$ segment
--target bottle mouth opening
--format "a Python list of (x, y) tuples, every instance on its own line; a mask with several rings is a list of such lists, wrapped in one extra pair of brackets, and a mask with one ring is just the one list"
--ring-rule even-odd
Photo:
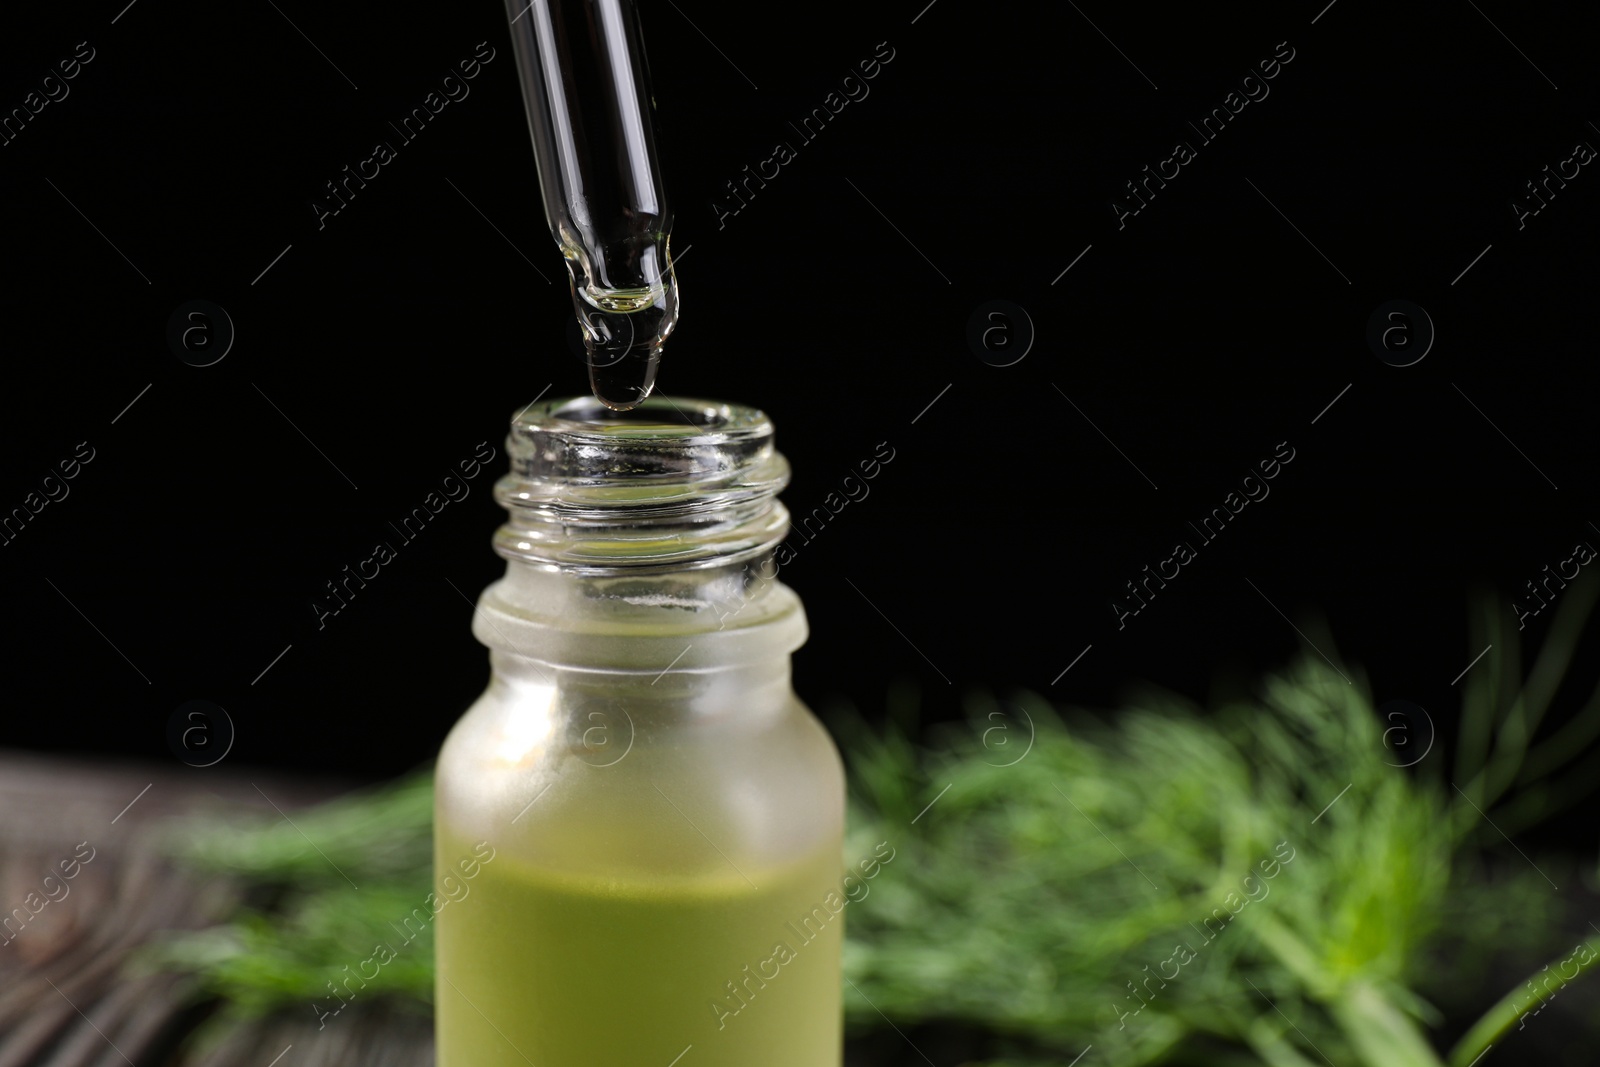
[(765, 414), (753, 408), (700, 399), (668, 397), (658, 393), (626, 411), (613, 410), (591, 396), (551, 400), (527, 406), (512, 419), (512, 434), (556, 434), (583, 441), (652, 438), (658, 439), (664, 444), (711, 443), (741, 436), (771, 437), (773, 427)]
[(788, 462), (775, 450), (771, 420), (756, 408), (701, 399), (653, 396), (626, 412), (611, 409), (592, 397), (555, 399), (529, 405), (513, 417), (507, 443), (511, 471), (495, 485), (496, 499), (511, 515), (496, 537), (496, 550), (508, 558), (600, 568), (675, 565), (712, 565), (754, 554), (774, 546), (787, 530), (787, 515), (775, 496), (789, 482)]

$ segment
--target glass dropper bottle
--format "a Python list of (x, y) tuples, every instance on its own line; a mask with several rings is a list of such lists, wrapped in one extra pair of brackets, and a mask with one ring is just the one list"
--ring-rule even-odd
[(615, 410), (631, 409), (652, 393), (662, 346), (677, 322), (679, 299), (668, 240), (672, 216), (663, 184), (653, 136), (653, 102), (637, 12), (632, 0), (507, 0), (510, 29), (535, 151), (547, 219), (569, 271), (574, 308), (586, 349), (591, 389), (598, 400)]
[(514, 415), (506, 445), (511, 469), (494, 487), (508, 518), (493, 540), (506, 572), (479, 599), (472, 632), (490, 651), (490, 685), (452, 728), (440, 751), (435, 773), (435, 889), (416, 917), (433, 928), (436, 950), (436, 1064), (445, 1067), (840, 1067), (842, 1050), (841, 957), (847, 903), (866, 897), (868, 880), (895, 854), (887, 840), (847, 875), (842, 865), (846, 781), (839, 753), (824, 728), (792, 690), (790, 658), (809, 632), (801, 600), (778, 577), (778, 550), (790, 520), (777, 495), (790, 478), (770, 420), (759, 409), (681, 397), (653, 397), (624, 413), (590, 399), (538, 401)]

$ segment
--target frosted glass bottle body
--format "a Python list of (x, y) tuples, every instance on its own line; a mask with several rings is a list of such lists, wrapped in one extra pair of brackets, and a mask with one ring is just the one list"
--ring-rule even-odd
[(448, 901), (435, 919), (439, 977), (436, 992), (439, 1067), (666, 1067), (681, 1055), (683, 1067), (839, 1067), (844, 773), (832, 741), (790, 685), (789, 655), (806, 637), (803, 610), (793, 593), (770, 576), (770, 546), (719, 559), (726, 543), (690, 567), (601, 567), (512, 559), (505, 578), (484, 591), (473, 631), (491, 650), (490, 686), (450, 732), (438, 760), (435, 832), (436, 891)]

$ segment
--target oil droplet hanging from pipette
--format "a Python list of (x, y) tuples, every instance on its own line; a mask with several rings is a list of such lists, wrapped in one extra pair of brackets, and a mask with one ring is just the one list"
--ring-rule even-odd
[(591, 390), (606, 406), (626, 411), (644, 400), (653, 389), (663, 345), (677, 323), (680, 299), (668, 249), (672, 217), (656, 156), (647, 65), (634, 0), (507, 0), (508, 17), (537, 161), (546, 216), (568, 267), (574, 308), (587, 355)]
[(591, 391), (604, 405), (619, 410), (628, 410), (650, 395), (656, 379), (662, 347), (675, 326), (679, 310), (679, 294), (670, 262), (661, 285), (627, 290), (591, 290), (579, 284), (577, 272), (569, 258), (569, 269), (573, 269), (573, 301), (586, 354)]

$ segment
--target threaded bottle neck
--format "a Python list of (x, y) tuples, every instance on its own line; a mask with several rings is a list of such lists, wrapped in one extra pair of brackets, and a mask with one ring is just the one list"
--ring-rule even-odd
[(772, 422), (754, 408), (708, 401), (654, 396), (630, 411), (615, 411), (590, 398), (543, 401), (529, 406), (513, 418), (507, 444), (511, 469), (495, 486), (495, 497), (510, 516), (494, 537), (495, 552), (509, 560), (589, 574), (629, 574), (739, 565), (769, 552), (788, 533), (788, 513), (775, 496), (789, 481), (788, 463), (774, 447)]

